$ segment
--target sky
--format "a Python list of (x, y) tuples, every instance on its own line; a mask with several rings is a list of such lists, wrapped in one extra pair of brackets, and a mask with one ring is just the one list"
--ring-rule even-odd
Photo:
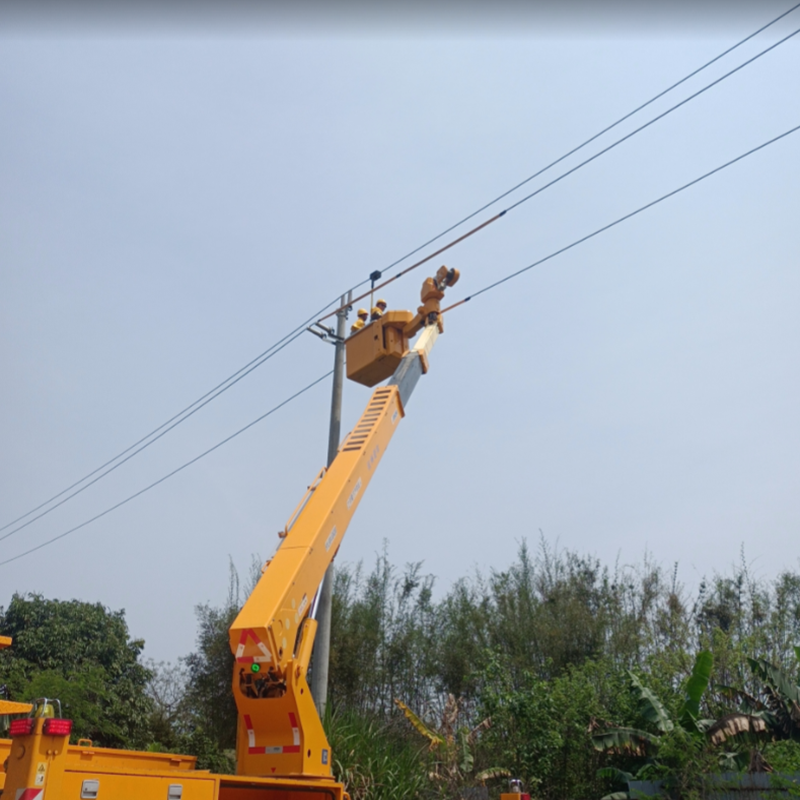
[[(124, 6), (117, 16), (93, 6), (13, 6), (0, 40), (0, 419), (0, 526), (23, 515), (155, 429), (359, 282), (394, 262), (559, 157), (790, 7), (790, 3), (679, 5), (667, 17), (654, 6), (608, 5), (601, 14), (576, 1), (563, 14), (546, 5), (499, 5), (497, 13), (456, 14), (444, 3), (428, 14), (394, 11), (373, 19), (365, 6), (316, 6), (212, 6), (189, 19), (177, 5), (146, 13)], [(594, 555), (610, 566), (640, 563), (646, 553), (690, 587), (746, 556), (753, 573), (768, 580), (799, 565), (800, 499), (798, 194), (800, 131), (450, 312), (426, 374), (341, 546), (339, 561), (370, 566), (385, 544), (396, 565), (421, 561), (442, 594), (460, 577), (509, 566), (523, 539)], [(194, 648), (196, 604), (225, 600), (230, 562), (246, 574), (252, 557), (269, 558), (281, 529), (326, 458), (331, 386), (327, 378), (237, 438), (121, 508), (30, 555), (0, 566), (0, 607), (17, 591), (124, 607), (132, 635), (145, 640), (145, 657), (173, 661)], [(790, 40), (385, 290), (390, 307), (415, 308), (422, 280), (443, 262), (463, 275), (449, 295), (453, 302), (511, 274), (797, 125), (800, 36)], [(83, 522), (182, 465), (330, 371), (333, 347), (306, 333), (150, 447), (68, 502), (0, 542), (2, 562)], [(474, 218), (482, 222), (800, 27), (800, 9), (582, 150)], [(348, 382), (344, 392), (343, 434), (356, 423), (371, 390)], [(421, 257), (469, 229), (469, 223), (419, 252)]]

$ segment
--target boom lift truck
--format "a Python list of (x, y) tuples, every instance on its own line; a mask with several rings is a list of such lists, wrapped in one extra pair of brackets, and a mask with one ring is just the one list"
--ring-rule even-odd
[[(28, 713), (10, 723), (10, 739), (0, 739), (0, 800), (321, 800), (349, 800), (343, 785), (333, 780), (331, 751), (306, 680), (317, 626), (315, 597), (326, 570), (339, 549), (345, 531), (401, 419), (420, 376), (428, 371), (428, 356), (443, 327), (440, 305), (445, 289), (458, 281), (459, 271), (443, 267), (423, 284), (418, 311), (387, 311), (351, 335), (346, 341), (347, 377), (371, 388), (389, 377), (388, 383), (375, 389), (357, 425), (345, 439), (329, 468), (320, 471), (280, 535), (282, 541), (274, 557), (263, 567), (262, 576), (229, 630), (235, 662), (232, 687), (238, 710), (237, 775), (229, 776), (195, 770), (195, 757), (94, 747), (88, 739), (69, 745), (72, 722), (56, 714), (57, 701), (39, 700), (32, 705), (0, 703), (0, 714)], [(412, 348), (409, 340), (420, 334)]]

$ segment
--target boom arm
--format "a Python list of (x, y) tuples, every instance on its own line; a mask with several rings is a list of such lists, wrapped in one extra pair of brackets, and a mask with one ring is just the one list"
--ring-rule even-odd
[(230, 644), (235, 657), (233, 691), (239, 713), (237, 744), (237, 773), (245, 775), (286, 776), (331, 779), (330, 750), (306, 680), (317, 623), (308, 612), (326, 570), (336, 554), (351, 519), (395, 431), (410, 396), (420, 376), (427, 371), (427, 357), (441, 329), (437, 314), (422, 332), (414, 348), (406, 353), (387, 385), (376, 388), (357, 425), (343, 443), (330, 467), (321, 471), (283, 532), (281, 545), (230, 628)]

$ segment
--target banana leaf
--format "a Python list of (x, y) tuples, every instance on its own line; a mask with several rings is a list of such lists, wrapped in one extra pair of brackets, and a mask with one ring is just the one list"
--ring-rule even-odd
[(719, 692), (722, 696), (731, 701), (739, 700), (742, 712), (750, 714), (767, 710), (766, 705), (760, 700), (742, 689), (721, 684), (715, 684), (715, 690)]
[(723, 771), (738, 772), (747, 769), (750, 761), (750, 754), (748, 750), (743, 752), (725, 752), (720, 755), (719, 760), (719, 766)]
[(673, 730), (674, 725), (662, 703), (654, 693), (644, 685), (638, 677), (632, 672), (628, 671), (630, 679), (639, 696), (639, 713), (648, 721), (655, 725), (662, 734)]
[(424, 723), (408, 706), (398, 699), (393, 700), (403, 712), (414, 728), (424, 737), (428, 739), (432, 750), (445, 743), (445, 739)]
[(687, 682), (685, 696), (679, 715), (680, 724), (686, 730), (699, 732), (696, 720), (699, 716), (701, 699), (708, 686), (713, 665), (713, 655), (708, 651), (702, 651), (697, 654), (691, 674)]
[(503, 768), (494, 767), (483, 770), (475, 775), (476, 780), (482, 783), (489, 780), (501, 777), (510, 777), (512, 773), (508, 770)]
[(708, 729), (707, 733), (713, 745), (719, 745), (731, 739), (742, 741), (754, 742), (768, 735), (768, 727), (764, 719), (758, 716), (735, 712), (724, 716), (718, 720)]
[(599, 751), (642, 756), (650, 750), (658, 748), (660, 742), (658, 737), (645, 731), (637, 729), (620, 727), (608, 730), (602, 733), (594, 734), (591, 738), (593, 747)]
[(706, 733), (717, 721), (713, 719), (696, 719), (696, 724), (698, 731), (702, 733)]
[(608, 779), (618, 783), (628, 783), (634, 779), (632, 774), (616, 768), (614, 767), (604, 767), (597, 770), (596, 775), (599, 778)]
[(753, 672), (764, 681), (771, 686), (782, 696), (781, 698), (789, 708), (792, 703), (800, 703), (800, 687), (797, 686), (785, 671), (762, 659), (755, 659), (749, 658), (748, 661)]
[(459, 767), (462, 773), (468, 774), (474, 769), (474, 758), (470, 746), (469, 730), (465, 728), (461, 728), (458, 732), (458, 737), (460, 748), (460, 760)]

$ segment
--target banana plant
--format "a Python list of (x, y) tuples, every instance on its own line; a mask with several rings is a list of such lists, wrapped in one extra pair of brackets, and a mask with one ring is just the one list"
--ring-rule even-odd
[(415, 712), (399, 699), (394, 699), (395, 703), (418, 733), (427, 740), (430, 752), (435, 753), (434, 767), (429, 774), (430, 779), (441, 787), (449, 797), (457, 796), (460, 789), (473, 777), (477, 782), (482, 783), (493, 778), (510, 776), (510, 771), (497, 767), (487, 769), (472, 776), (474, 765), (474, 749), (480, 732), (487, 729), (491, 723), (488, 717), (472, 728), (459, 724), (462, 713), (461, 702), (451, 694), (447, 698), (438, 730), (425, 723)]
[[(739, 702), (739, 710), (726, 715), (718, 720), (708, 731), (713, 744), (744, 744), (750, 746), (750, 754), (728, 754), (732, 756), (739, 755), (739, 761), (749, 758), (751, 768), (759, 742), (782, 740), (800, 740), (800, 687), (788, 672), (762, 659), (749, 658), (748, 662), (754, 677), (762, 684), (758, 695), (752, 695), (743, 689), (720, 685), (716, 687), (723, 695)], [(794, 647), (795, 656), (800, 664), (800, 647)]]
[[(612, 755), (626, 756), (634, 759), (637, 768), (635, 773), (628, 773), (613, 767), (606, 767), (598, 770), (598, 777), (609, 779), (619, 784), (630, 782), (658, 764), (658, 751), (665, 735), (673, 731), (677, 726), (694, 738), (702, 738), (714, 721), (700, 718), (700, 706), (703, 694), (708, 687), (713, 663), (713, 655), (708, 651), (701, 651), (697, 655), (690, 675), (684, 687), (684, 695), (675, 720), (671, 716), (657, 695), (650, 689), (632, 672), (628, 671), (631, 687), (636, 697), (639, 716), (650, 729), (629, 727), (614, 727), (592, 734), (592, 744), (596, 750)], [(628, 792), (620, 791), (606, 796), (603, 800), (621, 800), (630, 796)]]

